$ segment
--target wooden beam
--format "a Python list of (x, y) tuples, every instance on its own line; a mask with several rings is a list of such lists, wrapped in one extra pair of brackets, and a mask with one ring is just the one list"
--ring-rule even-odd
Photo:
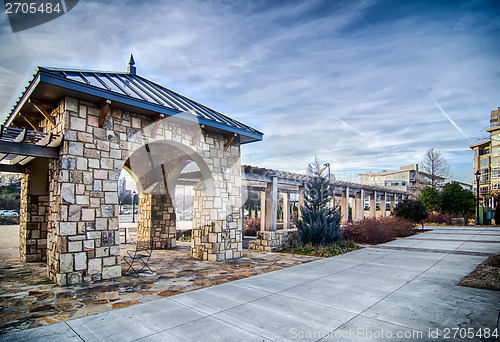
[(38, 127), (27, 117), (21, 113), (18, 114), (32, 127), (35, 131), (39, 131)]
[(59, 157), (59, 148), (55, 147), (41, 146), (30, 144), (11, 142), (4, 141), (0, 141), (0, 153), (14, 154), (27, 156), (31, 156), (45, 158), (52, 158), (54, 159)]
[(224, 147), (224, 151), (226, 151), (232, 143), (237, 135), (238, 134), (234, 134), (226, 143)]
[(111, 101), (110, 100), (106, 100), (103, 105), (101, 111), (99, 121), (99, 125), (98, 123), (99, 128), (102, 128), (104, 125), (105, 120), (107, 116), (108, 112), (110, 108)]
[(27, 129), (23, 129), (13, 141), (16, 143), (20, 143), (24, 141), (26, 139), (27, 135)]
[(33, 100), (30, 99), (29, 102), (30, 103), (54, 126), (56, 125), (55, 121), (54, 120), (51, 116), (37, 101)]
[(26, 169), (24, 166), (18, 165), (10, 165), (0, 164), (0, 172), (22, 173), (26, 173)]
[(153, 128), (151, 132), (151, 136), (153, 139), (156, 135), (160, 125), (161, 121), (164, 117), (164, 114), (159, 114), (156, 121), (153, 125)]
[(47, 100), (37, 99), (31, 99), (31, 101), (37, 103), (39, 105), (43, 106), (48, 107), (52, 110), (57, 107), (53, 102), (45, 101)]

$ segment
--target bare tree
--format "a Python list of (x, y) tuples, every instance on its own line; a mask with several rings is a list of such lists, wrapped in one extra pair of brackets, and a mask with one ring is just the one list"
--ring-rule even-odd
[(420, 163), (421, 169), (423, 172), (421, 175), (424, 184), (429, 186), (435, 188), (439, 187), (443, 181), (451, 176), (449, 164), (446, 160), (442, 155), (440, 151), (430, 148), (427, 152), (424, 158)]

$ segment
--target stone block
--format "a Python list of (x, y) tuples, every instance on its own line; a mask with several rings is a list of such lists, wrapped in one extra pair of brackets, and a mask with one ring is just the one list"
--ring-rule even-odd
[(104, 180), (108, 179), (108, 171), (104, 170), (94, 170), (94, 179), (99, 179)]
[(76, 204), (83, 205), (89, 205), (89, 196), (77, 195), (76, 198)]
[(68, 242), (68, 252), (82, 252), (82, 245), (81, 241), (72, 241)]
[(116, 264), (116, 257), (112, 256), (111, 257), (107, 257), (102, 259), (102, 265), (105, 266), (115, 266)]
[(75, 253), (74, 256), (74, 268), (76, 271), (81, 270), (86, 270), (87, 268), (87, 256), (86, 252), (83, 252), (79, 253)]
[(121, 266), (117, 265), (119, 266), (115, 266), (103, 267), (102, 272), (102, 279), (109, 279), (119, 277), (121, 276)]
[(73, 221), (80, 221), (81, 213), (81, 206), (79, 205), (71, 205), (69, 206), (68, 215), (68, 220)]
[(107, 257), (109, 256), (109, 252), (110, 248), (108, 247), (99, 247), (95, 249), (95, 257), (100, 258)]
[(112, 192), (105, 192), (105, 203), (108, 204), (118, 204), (118, 196), (116, 191)]
[(65, 203), (70, 204), (75, 203), (75, 188), (74, 184), (66, 183), (65, 183), (61, 185), (61, 196), (64, 204)]
[(69, 143), (68, 141), (68, 153), (72, 155), (81, 156), (83, 156), (83, 143), (79, 142), (74, 142), (70, 141)]
[(86, 130), (86, 121), (84, 118), (72, 117), (70, 119), (70, 129), (78, 131), (82, 131), (85, 132)]
[(61, 236), (65, 236), (76, 235), (77, 227), (77, 223), (75, 222), (60, 222), (60, 234)]
[(87, 164), (87, 158), (79, 157), (78, 156), (76, 166), (77, 170), (79, 170), (86, 171), (88, 167)]
[(92, 250), (96, 247), (95, 246), (94, 240), (84, 240), (83, 243), (83, 249), (86, 250)]
[(95, 210), (93, 209), (87, 209), (85, 208), (81, 210), (82, 215), (81, 216), (81, 220), (84, 221), (94, 221), (95, 217)]
[(103, 181), (102, 188), (105, 191), (117, 191), (117, 182), (113, 181)]
[(66, 97), (65, 100), (65, 110), (69, 111), (78, 112), (78, 100), (74, 99), (75, 98)]
[(108, 219), (106, 218), (96, 218), (95, 223), (96, 221), (96, 230), (107, 230), (108, 228)]
[(63, 273), (73, 272), (74, 269), (73, 268), (74, 263), (73, 262), (73, 254), (65, 253), (64, 254), (60, 254), (59, 258), (60, 272)]
[(87, 273), (92, 275), (93, 274), (100, 274), (102, 270), (102, 259), (98, 258), (96, 258), (88, 261), (88, 269)]

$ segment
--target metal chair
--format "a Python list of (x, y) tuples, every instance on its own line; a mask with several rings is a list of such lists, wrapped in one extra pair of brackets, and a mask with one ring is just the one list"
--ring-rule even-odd
[(126, 262), (129, 267), (124, 273), (126, 276), (130, 270), (134, 271), (137, 277), (139, 277), (139, 273), (147, 268), (150, 272), (154, 273), (152, 269), (148, 265), (150, 259), (152, 254), (152, 250), (151, 241), (137, 241), (135, 250), (131, 251), (127, 251), (127, 255), (123, 257), (124, 261)]

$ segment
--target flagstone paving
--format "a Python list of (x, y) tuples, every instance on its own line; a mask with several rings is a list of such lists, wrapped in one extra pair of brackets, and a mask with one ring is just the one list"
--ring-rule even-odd
[[(173, 295), (208, 287), (321, 259), (316, 257), (302, 256), (267, 252), (245, 251), (243, 257), (232, 261), (220, 262), (199, 261), (189, 257), (190, 242), (181, 242), (178, 247), (172, 250), (155, 250), (149, 265), (156, 273), (139, 277), (131, 276), (123, 276), (114, 280), (63, 287), (56, 286), (46, 278), (46, 268), (44, 263), (20, 263), (17, 248), (10, 246), (0, 249), (1, 264), (0, 269), (0, 334), (3, 334), (50, 324), (152, 301)], [(134, 248), (133, 244), (122, 244), (122, 255)], [(122, 269), (125, 270), (126, 263), (122, 263)]]

